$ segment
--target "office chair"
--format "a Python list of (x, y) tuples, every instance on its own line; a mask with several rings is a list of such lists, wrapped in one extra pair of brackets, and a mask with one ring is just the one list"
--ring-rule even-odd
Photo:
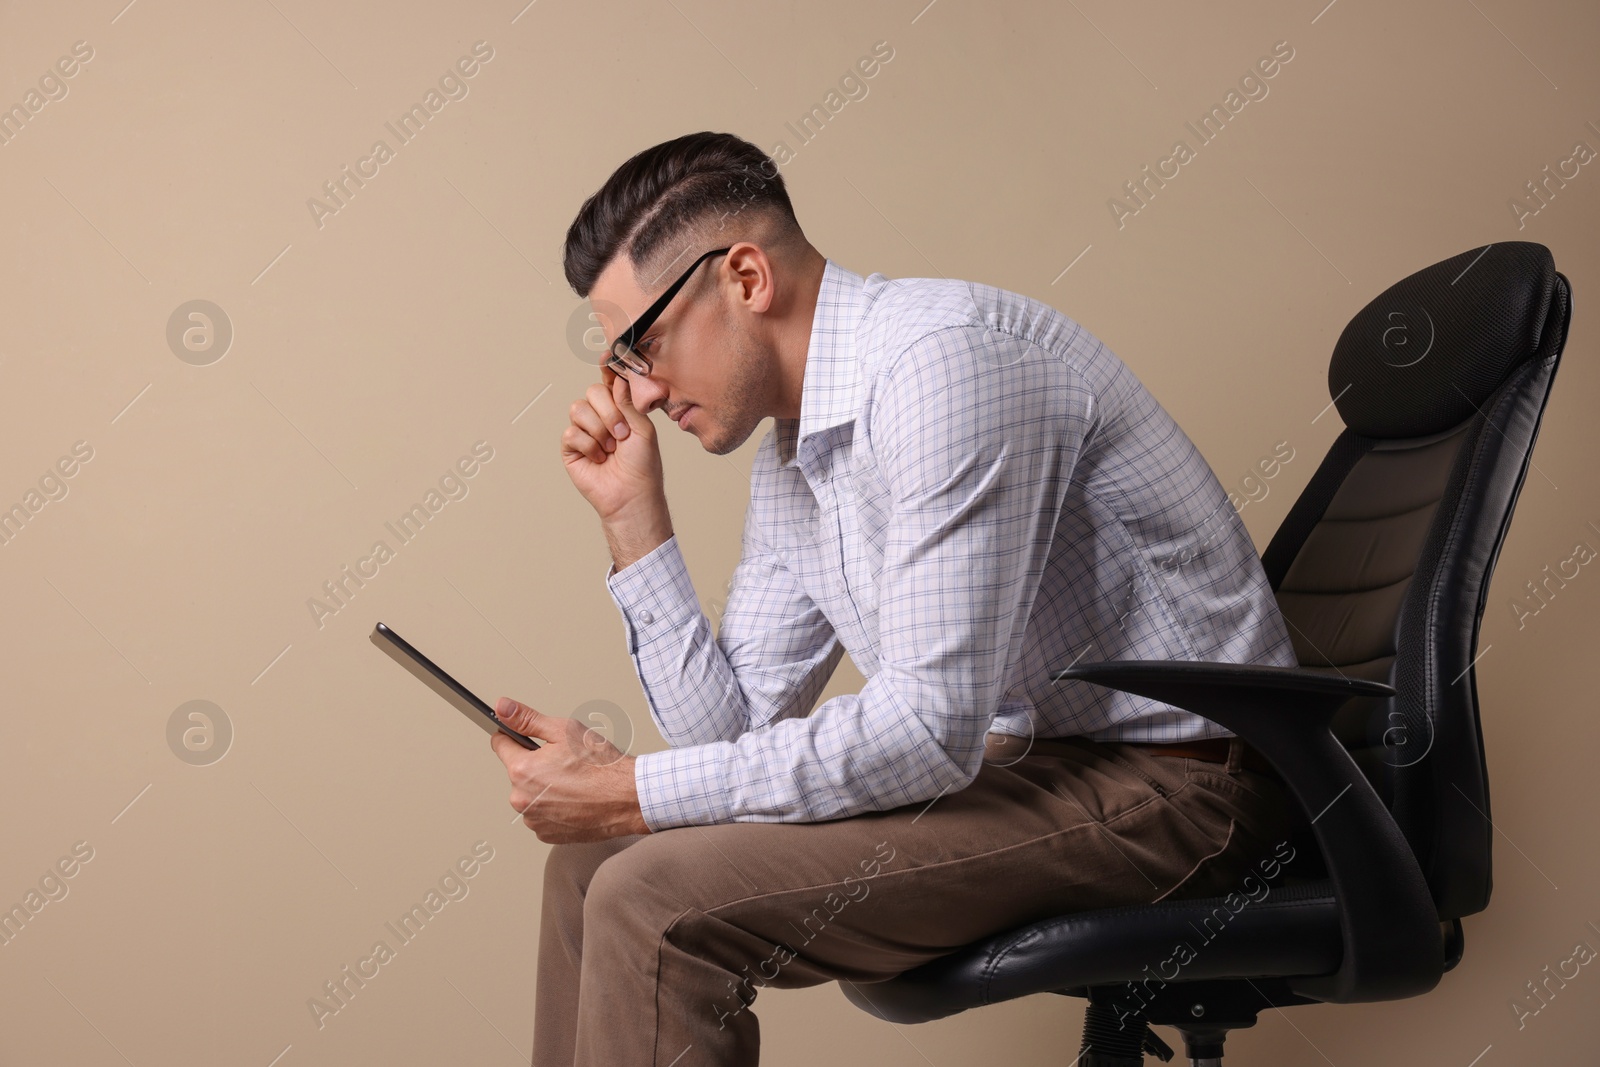
[(1489, 583), (1530, 459), (1570, 321), (1570, 286), (1543, 244), (1509, 241), (1473, 249), (1418, 271), (1378, 295), (1349, 322), (1333, 350), (1328, 386), (1344, 426), (1261, 558), (1296, 649), (1299, 668), (1210, 662), (1112, 661), (1079, 665), (1052, 674), (1062, 684), (1096, 684), (1145, 696), (1201, 714), (1242, 737), (1269, 760), (1303, 811), (1293, 853), (1264, 860), (1241, 875), (1240, 892), (1062, 915), (985, 939), (884, 982), (840, 984), (855, 1005), (890, 1022), (920, 1022), (1042, 991), (1088, 1000), (1078, 1067), (1140, 1067), (1147, 1051), (1167, 1061), (1173, 1052), (1149, 1027), (1157, 1023), (1178, 1029), (1192, 1067), (1220, 1067), (1227, 1032), (1251, 1026), (1267, 1007), (1398, 999), (1428, 992), (1462, 957), (1462, 918), (1485, 909), (1491, 892), (1490, 803), (1475, 687), (1476, 649)]

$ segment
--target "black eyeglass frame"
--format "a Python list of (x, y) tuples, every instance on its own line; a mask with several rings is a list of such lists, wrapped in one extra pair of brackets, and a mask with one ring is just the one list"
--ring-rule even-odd
[[(731, 250), (730, 246), (705, 252), (648, 308), (621, 334), (611, 344), (607, 365), (619, 373), (632, 373), (648, 377), (652, 364), (647, 357), (633, 349), (633, 345), (654, 323), (674, 296), (684, 285), (701, 263), (713, 256), (725, 253)], [(627, 365), (630, 358), (640, 361), (643, 365), (643, 370)]]

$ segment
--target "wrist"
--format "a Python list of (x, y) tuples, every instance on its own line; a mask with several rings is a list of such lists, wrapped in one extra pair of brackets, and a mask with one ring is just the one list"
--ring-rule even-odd
[(632, 820), (631, 833), (643, 834), (653, 832), (645, 820), (638, 795), (635, 771), (636, 757), (628, 756), (625, 761), (629, 784), (629, 791), (632, 802), (632, 809), (630, 813)]
[(602, 529), (610, 550), (615, 568), (619, 571), (655, 549), (672, 537), (674, 533), (665, 498), (638, 502), (601, 519)]

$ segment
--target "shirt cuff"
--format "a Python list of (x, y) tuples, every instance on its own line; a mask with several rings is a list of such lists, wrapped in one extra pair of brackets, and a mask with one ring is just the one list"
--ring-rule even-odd
[(696, 593), (681, 554), (674, 534), (660, 545), (618, 572), (613, 563), (608, 567), (605, 578), (608, 589), (622, 616), (630, 655), (659, 634), (688, 624), (702, 613)]
[(726, 781), (726, 763), (733, 744), (723, 741), (644, 753), (634, 758), (635, 783), (643, 820), (652, 831), (687, 825), (714, 825), (733, 821), (733, 807)]

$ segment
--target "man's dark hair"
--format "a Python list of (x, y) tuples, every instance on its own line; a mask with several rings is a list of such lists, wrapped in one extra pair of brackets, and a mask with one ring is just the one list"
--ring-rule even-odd
[(580, 297), (588, 297), (598, 276), (620, 254), (626, 254), (641, 288), (653, 288), (662, 272), (692, 247), (705, 242), (705, 250), (759, 234), (769, 243), (786, 244), (801, 232), (783, 180), (774, 161), (754, 145), (732, 134), (705, 131), (682, 136), (640, 151), (617, 168), (598, 191), (585, 201), (567, 232), (563, 262), (566, 279)]

